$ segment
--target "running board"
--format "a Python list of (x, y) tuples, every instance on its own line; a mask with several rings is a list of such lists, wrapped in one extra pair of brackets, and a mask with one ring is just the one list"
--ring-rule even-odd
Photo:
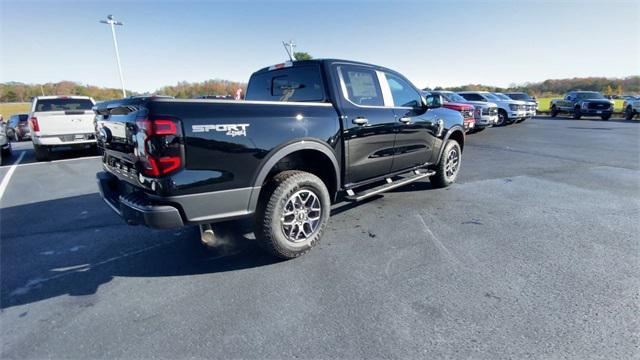
[(387, 183), (364, 191), (359, 193), (355, 193), (352, 189), (347, 190), (346, 200), (351, 201), (360, 201), (368, 198), (388, 191), (414, 182), (433, 175), (436, 173), (432, 170), (421, 170), (423, 171), (415, 170), (412, 175), (394, 181), (390, 178), (385, 179)]

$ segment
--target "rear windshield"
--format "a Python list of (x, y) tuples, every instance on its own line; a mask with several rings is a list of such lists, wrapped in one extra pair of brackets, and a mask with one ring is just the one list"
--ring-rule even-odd
[(28, 119), (28, 115), (26, 114), (20, 114), (19, 116), (18, 114), (19, 120), (20, 121), (27, 121)]
[(321, 102), (325, 99), (319, 66), (313, 65), (311, 66), (299, 66), (270, 71), (253, 75), (249, 82), (245, 100), (293, 102)]
[(35, 109), (36, 112), (49, 111), (59, 111), (82, 110), (91, 110), (93, 106), (92, 100), (87, 99), (73, 99), (69, 98), (67, 99), (41, 99), (37, 101)]

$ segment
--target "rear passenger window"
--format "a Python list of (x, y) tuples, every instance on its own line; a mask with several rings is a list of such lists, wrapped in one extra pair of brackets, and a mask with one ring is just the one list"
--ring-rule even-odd
[(346, 66), (339, 68), (345, 86), (346, 94), (345, 96), (352, 102), (357, 105), (368, 106), (384, 106), (384, 102), (375, 71), (372, 70)]
[(320, 68), (317, 66), (297, 66), (254, 74), (250, 80), (245, 100), (293, 102), (320, 102), (325, 100), (324, 91), (321, 79)]

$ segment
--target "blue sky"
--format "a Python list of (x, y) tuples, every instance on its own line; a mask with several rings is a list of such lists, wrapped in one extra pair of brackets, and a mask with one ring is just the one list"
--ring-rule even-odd
[(445, 86), (477, 83), (502, 86), (546, 79), (585, 76), (621, 77), (640, 74), (640, 1), (395, 1), (391, 2), (355, 1), (350, 2), (272, 1), (161, 1), (40, 1), (36, 2), (1, 0), (0, 82), (17, 81), (32, 83), (67, 80), (102, 86), (119, 87), (110, 29), (97, 21), (112, 13), (126, 25), (117, 28), (124, 75), (127, 88), (138, 91), (153, 91), (161, 86), (183, 81), (201, 81), (214, 78), (246, 81), (253, 71), (287, 59), (281, 41), (292, 39), (298, 44), (297, 50), (310, 52), (313, 56), (359, 60), (390, 67), (404, 74), (418, 86)]

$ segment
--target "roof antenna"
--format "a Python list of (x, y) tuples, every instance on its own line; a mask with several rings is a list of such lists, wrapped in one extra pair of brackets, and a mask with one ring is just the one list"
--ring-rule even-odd
[(288, 43), (287, 43), (283, 41), (282, 43), (289, 57), (290, 61), (294, 61), (294, 49), (296, 46), (296, 44), (291, 40), (290, 39)]

